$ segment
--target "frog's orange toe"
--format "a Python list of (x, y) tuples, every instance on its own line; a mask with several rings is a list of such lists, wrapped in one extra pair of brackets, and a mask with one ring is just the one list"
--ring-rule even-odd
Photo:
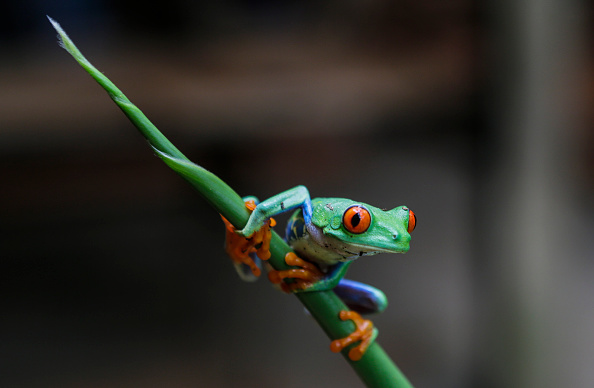
[(357, 312), (344, 310), (339, 313), (339, 318), (344, 321), (349, 319), (353, 321), (356, 327), (355, 331), (345, 338), (335, 340), (331, 342), (330, 347), (331, 351), (337, 353), (355, 342), (360, 341), (359, 345), (352, 348), (349, 352), (348, 356), (353, 361), (357, 361), (361, 359), (374, 338), (373, 322), (362, 318)]
[[(284, 292), (291, 292), (305, 289), (317, 281), (319, 281), (324, 275), (315, 265), (302, 259), (292, 252), (288, 252), (285, 256), (285, 263), (290, 266), (299, 268), (295, 268), (284, 270), (273, 270), (268, 273), (269, 280), (273, 283), (280, 285)], [(284, 283), (285, 279), (293, 280), (289, 283)]]
[[(268, 260), (271, 256), (269, 248), (272, 233), (271, 229), (276, 223), (271, 217), (261, 228), (249, 237), (243, 236), (237, 233), (235, 227), (221, 215), (226, 227), (225, 250), (235, 265), (239, 265), (244, 264), (248, 266), (252, 272), (254, 276), (258, 277), (262, 274), (260, 269), (251, 256), (254, 252), (262, 260)], [(246, 202), (246, 206), (251, 212), (256, 207), (255, 202), (251, 200)]]

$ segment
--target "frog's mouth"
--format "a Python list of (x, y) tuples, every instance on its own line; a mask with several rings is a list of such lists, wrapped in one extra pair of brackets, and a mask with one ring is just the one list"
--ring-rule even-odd
[(351, 256), (355, 256), (359, 257), (362, 256), (373, 255), (381, 253), (404, 253), (409, 250), (404, 248), (396, 245), (392, 247), (384, 247), (369, 245), (350, 243), (342, 250)]
[(332, 252), (335, 260), (342, 261), (350, 261), (362, 256), (368, 256), (383, 253), (404, 253), (408, 251), (408, 241), (404, 242), (378, 241), (376, 245), (366, 244), (359, 244), (355, 242), (346, 242), (332, 236), (325, 235), (321, 229), (315, 226), (308, 228), (309, 234), (314, 241), (327, 252)]

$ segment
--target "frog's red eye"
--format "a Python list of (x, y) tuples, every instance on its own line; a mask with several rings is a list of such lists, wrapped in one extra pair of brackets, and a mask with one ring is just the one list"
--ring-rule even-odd
[(413, 211), (409, 209), (408, 231), (408, 233), (410, 233), (415, 229), (416, 225), (416, 217)]
[(371, 223), (371, 216), (368, 210), (360, 206), (355, 206), (350, 207), (346, 210), (343, 216), (343, 224), (347, 230), (352, 233), (357, 234), (364, 233), (369, 227)]

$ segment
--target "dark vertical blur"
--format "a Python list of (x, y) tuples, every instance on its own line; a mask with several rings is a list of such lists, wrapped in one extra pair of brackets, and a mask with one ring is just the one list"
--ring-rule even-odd
[(294, 298), (273, 290), (264, 279), (254, 284), (241, 283), (222, 251), (223, 227), (219, 218), (186, 183), (163, 165), (96, 83), (59, 46), (45, 14), (59, 21), (85, 55), (118, 85), (185, 154), (224, 179), (239, 192), (264, 198), (303, 183), (314, 196), (344, 196), (388, 208), (407, 204), (420, 220), (407, 255), (363, 258), (352, 266), (348, 277), (381, 287), (391, 301), (388, 310), (375, 318), (380, 342), (416, 387), (589, 387), (594, 379), (593, 246), (594, 143), (592, 105), (594, 97), (591, 9), (576, 1), (511, 1), (483, 3), (464, 1), (255, 1), (171, 2), (155, 5), (99, 1), (22, 1), (0, 5), (0, 182), (0, 385), (35, 387), (142, 387), (153, 386), (248, 387), (361, 386), (342, 358), (329, 352), (327, 339)]
[(479, 290), (481, 306), (478, 334), (483, 346), (475, 348), (477, 386), (517, 387), (590, 386), (594, 377), (588, 367), (594, 357), (594, 339), (591, 328), (593, 299), (592, 265), (593, 247), (588, 235), (592, 233), (591, 166), (587, 161), (592, 150), (591, 87), (592, 66), (587, 37), (591, 30), (591, 9), (584, 9), (582, 2), (574, 1), (506, 1), (485, 5), (490, 28), (486, 30), (487, 96), (485, 115), (489, 122), (485, 129), (490, 136), (488, 144), (482, 145), (486, 152), (482, 160), (488, 167), (487, 173), (479, 178), (478, 204), (477, 255), (482, 256)]

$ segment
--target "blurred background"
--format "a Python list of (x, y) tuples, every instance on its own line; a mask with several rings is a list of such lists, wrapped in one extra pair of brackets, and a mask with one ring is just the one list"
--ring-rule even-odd
[(386, 312), (373, 318), (380, 331), (379, 341), (416, 387), (591, 387), (594, 380), (594, 184), (594, 77), (591, 3), (560, 0), (446, 1), (236, 1), (146, 3), (141, 7), (130, 1), (26, 1), (1, 4), (0, 48), (0, 385), (8, 387), (358, 387), (362, 384), (341, 357), (329, 352), (329, 341), (294, 297), (274, 291), (264, 279), (252, 285), (240, 281), (223, 253), (224, 227), (217, 214), (180, 178), (155, 157), (144, 140), (97, 84), (58, 45), (46, 14), (59, 21), (88, 59), (114, 81), (189, 158), (220, 176), (241, 194), (266, 198), (301, 183), (315, 196), (341, 196), (388, 208), (407, 204), (419, 217), (409, 254), (362, 258), (350, 268), (349, 277), (382, 288), (391, 303)]

